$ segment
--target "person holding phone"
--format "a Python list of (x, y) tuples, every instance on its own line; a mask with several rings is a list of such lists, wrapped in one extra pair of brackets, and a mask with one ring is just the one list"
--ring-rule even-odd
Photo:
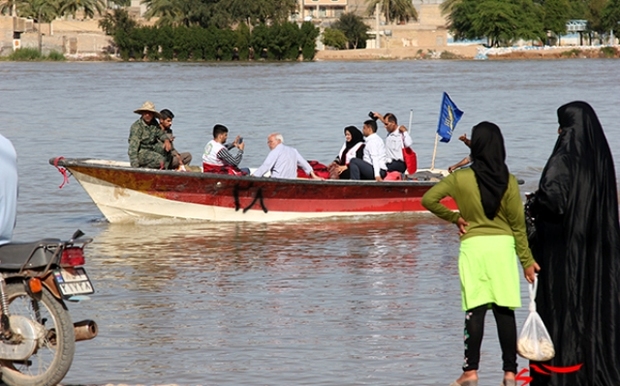
[[(203, 161), (203, 172), (234, 175), (245, 175), (249, 174), (249, 169), (240, 169), (238, 166), (243, 158), (244, 144), (241, 137), (237, 136), (229, 149), (225, 144), (228, 137), (228, 128), (220, 124), (216, 124), (213, 129), (213, 139), (207, 143), (202, 159)], [(238, 150), (234, 154), (229, 151), (235, 148)]]

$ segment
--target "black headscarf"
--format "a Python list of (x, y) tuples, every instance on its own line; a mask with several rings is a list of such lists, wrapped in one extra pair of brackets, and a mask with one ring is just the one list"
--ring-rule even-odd
[(562, 106), (556, 111), (561, 129), (553, 151), (542, 173), (535, 203), (537, 235), (531, 246), (534, 257), (541, 267), (536, 303), (538, 311), (550, 334), (557, 353), (550, 365), (562, 367), (584, 364), (581, 370), (549, 378), (535, 372), (532, 385), (572, 386), (577, 385), (620, 385), (620, 231), (616, 180), (613, 159), (601, 125), (592, 107), (587, 103), (577, 101)]
[(482, 122), (472, 128), (471, 147), (471, 156), (473, 163), (471, 167), (475, 173), (476, 179), (480, 192), (482, 204), (486, 217), (492, 220), (496, 215), (499, 209), (502, 198), (507, 188), (509, 179), (509, 172), (505, 162), (506, 155), (503, 137), (498, 126), (489, 122)]
[(346, 142), (345, 147), (340, 156), (340, 163), (345, 166), (346, 162), (346, 155), (349, 150), (354, 146), (359, 143), (364, 141), (364, 138), (362, 132), (354, 126), (348, 126), (344, 128), (345, 135), (347, 131), (351, 134), (352, 138), (351, 140)]

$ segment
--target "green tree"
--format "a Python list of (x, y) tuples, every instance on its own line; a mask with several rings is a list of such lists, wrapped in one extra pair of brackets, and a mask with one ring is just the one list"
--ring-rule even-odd
[(249, 50), (251, 38), (251, 33), (250, 29), (247, 24), (241, 22), (234, 31), (235, 47), (237, 47), (239, 54), (239, 59), (244, 60), (248, 59), (249, 55)]
[(137, 21), (130, 17), (128, 11), (122, 8), (117, 8), (112, 11), (107, 13), (98, 23), (99, 27), (108, 35), (113, 36), (120, 30), (128, 32), (137, 27)]
[(312, 60), (314, 58), (316, 51), (316, 40), (320, 33), (319, 29), (310, 22), (304, 22), (300, 28), (300, 44), (302, 48), (302, 52), (303, 60), (308, 61)]
[(601, 19), (603, 28), (609, 31), (613, 31), (617, 35), (619, 34), (616, 32), (620, 30), (620, 0), (609, 0), (602, 11)]
[(568, 0), (545, 0), (542, 2), (543, 16), (543, 29), (551, 31), (556, 35), (559, 36), (566, 33), (566, 24), (570, 16), (570, 4)]
[(538, 4), (534, 4), (532, 0), (462, 0), (458, 1), (450, 1), (443, 8), (444, 12), (448, 12), (447, 18), (449, 23), (448, 27), (457, 39), (467, 39), (486, 38), (491, 46), (496, 46), (510, 44), (517, 39), (542, 39), (545, 35), (542, 22), (543, 11)]
[(341, 50), (347, 48), (348, 43), (348, 39), (341, 30), (329, 28), (326, 28), (323, 32), (322, 43), (327, 46), (336, 48)]
[(275, 24), (269, 27), (269, 31), (268, 50), (275, 60), (281, 60), (285, 59), (290, 60), (294, 59), (298, 56), (300, 47), (299, 44), (300, 39), (299, 27), (294, 23), (287, 22), (282, 24)]
[(101, 15), (106, 8), (103, 0), (60, 0), (59, 5), (59, 14), (64, 15), (71, 14), (74, 18), (78, 11), (82, 11), (85, 17), (89, 18), (93, 18), (95, 14)]
[(366, 41), (368, 37), (367, 33), (369, 28), (360, 17), (352, 13), (343, 13), (337, 21), (333, 23), (332, 27), (343, 32), (348, 41), (348, 47), (354, 49), (366, 47)]
[(243, 22), (250, 26), (267, 23), (281, 24), (285, 22), (295, 8), (297, 0), (222, 0), (221, 5), (229, 14), (231, 19), (236, 22)]
[(477, 4), (475, 1), (461, 0), (447, 0), (440, 5), (442, 12), (446, 17), (448, 22), (448, 28), (456, 40), (475, 39), (480, 38), (485, 36), (480, 36), (473, 26), (474, 15), (477, 10)]
[(596, 32), (600, 39), (607, 32), (604, 26), (602, 17), (604, 8), (608, 0), (589, 0), (587, 6), (587, 14), (586, 18), (588, 21), (588, 28), (592, 31)]
[(144, 16), (147, 20), (149, 20), (154, 17), (158, 17), (157, 25), (179, 26), (182, 25), (189, 27), (191, 24), (190, 20), (191, 16), (186, 13), (184, 9), (184, 2), (180, 0), (145, 0), (141, 2), (146, 5), (147, 10)]
[(408, 22), (411, 20), (418, 20), (418, 14), (411, 0), (366, 0), (367, 6), (367, 12), (370, 16), (374, 14), (376, 10), (376, 5), (379, 4), (380, 11), (385, 18), (388, 24), (394, 21), (399, 23)]
[(269, 42), (271, 38), (269, 28), (264, 24), (260, 24), (252, 30), (251, 38), (250, 43), (258, 57), (263, 50), (268, 50)]

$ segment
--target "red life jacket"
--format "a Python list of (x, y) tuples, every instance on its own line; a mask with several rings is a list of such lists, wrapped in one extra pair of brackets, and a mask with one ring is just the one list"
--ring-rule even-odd
[[(330, 178), (330, 174), (329, 170), (327, 166), (315, 160), (308, 161), (308, 162), (317, 176), (323, 178), (328, 179)], [(298, 167), (297, 170), (297, 178), (309, 178), (309, 176), (302, 168)]]
[(238, 167), (230, 165), (214, 165), (203, 163), (203, 172), (208, 173), (223, 174), (241, 176), (248, 174), (240, 170)]

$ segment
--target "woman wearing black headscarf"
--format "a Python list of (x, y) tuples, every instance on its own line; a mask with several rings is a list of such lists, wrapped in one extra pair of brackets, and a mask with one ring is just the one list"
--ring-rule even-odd
[[(424, 195), (422, 204), (437, 216), (458, 225), (461, 240), (458, 265), (461, 284), (462, 307), (465, 312), (465, 356), (462, 375), (450, 386), (476, 386), (484, 322), (487, 309), (491, 308), (496, 320), (502, 353), (504, 377), (502, 385), (516, 386), (517, 362), (517, 334), (514, 309), (521, 306), (519, 275), (515, 260), (515, 254), (519, 257), (526, 279), (532, 283), (538, 266), (533, 258), (527, 243), (523, 206), (516, 178), (510, 174), (505, 163), (505, 147), (499, 127), (489, 122), (482, 122), (472, 128), (471, 149), (472, 166), (452, 173), (439, 182)], [(453, 212), (439, 202), (448, 196), (453, 197), (460, 211)]]
[(572, 102), (558, 108), (559, 134), (554, 150), (543, 171), (532, 209), (535, 215), (536, 233), (531, 243), (532, 252), (542, 268), (536, 297), (537, 309), (549, 332), (555, 347), (555, 356), (549, 363), (532, 363), (533, 386), (551, 385), (556, 386), (620, 386), (620, 237), (616, 180), (613, 159), (601, 125), (592, 107), (584, 102)]
[(330, 174), (331, 178), (340, 179), (350, 179), (350, 172), (348, 168), (348, 165), (351, 159), (356, 158), (363, 158), (364, 140), (362, 132), (354, 126), (349, 126), (344, 129), (345, 137), (345, 142), (340, 150), (338, 157), (329, 166)]

